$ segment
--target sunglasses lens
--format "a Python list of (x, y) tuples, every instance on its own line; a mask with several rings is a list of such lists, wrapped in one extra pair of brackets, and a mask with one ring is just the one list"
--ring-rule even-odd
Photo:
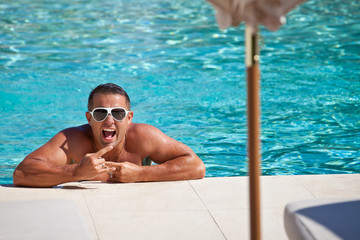
[(116, 121), (121, 121), (125, 118), (126, 114), (125, 110), (121, 108), (115, 108), (117, 109), (113, 109), (111, 112), (112, 115), (114, 119), (118, 120)]
[(93, 112), (93, 116), (96, 121), (100, 121), (104, 120), (107, 116), (107, 110), (105, 109), (97, 109)]

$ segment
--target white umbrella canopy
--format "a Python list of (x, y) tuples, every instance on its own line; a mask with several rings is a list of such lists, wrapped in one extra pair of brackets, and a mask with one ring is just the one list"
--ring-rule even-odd
[(306, 0), (206, 0), (213, 5), (217, 12), (216, 18), (220, 28), (224, 29), (230, 26), (238, 26), (242, 22), (244, 22), (254, 30), (256, 30), (258, 24), (263, 25), (269, 29), (273, 31), (277, 30), (280, 26), (286, 22), (285, 15), (292, 9), (297, 5)]
[(297, 5), (306, 0), (206, 0), (213, 5), (217, 12), (216, 17), (219, 27), (223, 29), (233, 26), (237, 26), (242, 22), (246, 22), (246, 54), (247, 76), (248, 132), (248, 147), (249, 169), (250, 223), (250, 235), (251, 239), (261, 239), (260, 189), (260, 161), (261, 157), (260, 142), (260, 86), (259, 55), (257, 40), (258, 25), (263, 25), (270, 30), (275, 31), (286, 22), (285, 15)]

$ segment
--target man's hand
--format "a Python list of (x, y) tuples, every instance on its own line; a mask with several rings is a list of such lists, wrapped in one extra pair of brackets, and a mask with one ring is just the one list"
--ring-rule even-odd
[(75, 170), (73, 176), (74, 176), (80, 180), (90, 180), (103, 173), (117, 170), (114, 168), (110, 168), (106, 167), (104, 158), (102, 158), (103, 155), (113, 149), (113, 146), (109, 146), (102, 149), (95, 153), (90, 153), (85, 155), (82, 159), (80, 163)]
[(115, 162), (106, 162), (105, 165), (106, 166), (110, 169), (116, 168), (115, 169), (114, 171), (109, 171), (110, 173), (110, 177), (109, 182), (121, 182), (126, 183), (137, 182), (141, 181), (143, 167), (129, 162), (123, 162), (119, 163)]

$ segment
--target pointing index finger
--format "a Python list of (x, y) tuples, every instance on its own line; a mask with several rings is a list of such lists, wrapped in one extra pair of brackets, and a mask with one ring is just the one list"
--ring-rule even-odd
[(101, 149), (97, 152), (93, 155), (98, 158), (100, 157), (109, 151), (113, 149), (113, 146), (108, 146), (106, 147)]

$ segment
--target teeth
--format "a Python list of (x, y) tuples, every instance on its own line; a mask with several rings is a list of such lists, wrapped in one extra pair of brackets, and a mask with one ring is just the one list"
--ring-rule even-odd
[(114, 132), (116, 130), (110, 129), (102, 129), (105, 131), (110, 132)]
[(110, 139), (111, 139), (115, 136), (116, 132), (116, 130), (114, 129), (103, 129), (102, 133), (103, 133), (104, 138), (109, 140)]

